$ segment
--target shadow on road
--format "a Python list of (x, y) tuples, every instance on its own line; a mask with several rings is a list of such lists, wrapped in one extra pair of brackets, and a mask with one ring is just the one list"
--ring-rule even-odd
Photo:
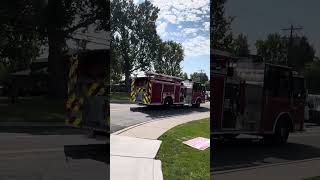
[(84, 130), (76, 129), (78, 128), (66, 127), (48, 126), (34, 126), (30, 127), (24, 126), (0, 126), (0, 133), (25, 133), (33, 135), (65, 135), (80, 134), (84, 134), (85, 132)]
[(70, 161), (70, 158), (75, 159), (89, 159), (97, 161), (107, 163), (105, 164), (110, 164), (110, 157), (109, 150), (110, 144), (89, 144), (87, 145), (68, 145), (64, 146), (64, 150), (65, 156), (67, 161)]
[(260, 141), (253, 142), (252, 139), (241, 138), (235, 141), (223, 142), (213, 141), (214, 147), (212, 152), (211, 150), (211, 172), (241, 168), (258, 166), (259, 165), (265, 165), (273, 163), (286, 162), (288, 161), (301, 160), (320, 157), (320, 149), (312, 146), (302, 144), (294, 143), (289, 143), (284, 146), (276, 146), (268, 145)]
[(147, 107), (131, 107), (130, 110), (134, 112), (140, 112), (148, 115), (147, 116), (147, 117), (156, 118), (168, 117), (173, 116), (190, 114), (196, 112), (209, 112), (210, 110), (209, 108), (205, 107), (196, 108), (189, 106), (174, 106), (166, 108), (167, 107), (159, 106), (149, 106)]

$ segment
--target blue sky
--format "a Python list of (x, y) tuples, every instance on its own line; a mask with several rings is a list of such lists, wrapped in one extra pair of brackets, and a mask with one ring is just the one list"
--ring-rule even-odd
[[(210, 42), (209, 31), (210, 13), (209, 0), (167, 0), (169, 1), (161, 0), (149, 0), (160, 9), (159, 17), (156, 23), (157, 25), (157, 32), (163, 40), (172, 40), (182, 44), (185, 52), (185, 57), (182, 63), (183, 71), (189, 75), (194, 72), (199, 72), (202, 70), (207, 73), (208, 77), (210, 74)], [(136, 3), (143, 2), (143, 0), (134, 0)]]

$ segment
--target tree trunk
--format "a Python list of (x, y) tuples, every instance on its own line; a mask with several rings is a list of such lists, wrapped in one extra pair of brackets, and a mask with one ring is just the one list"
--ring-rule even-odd
[(49, 95), (50, 97), (59, 98), (65, 98), (67, 90), (67, 79), (66, 75), (67, 75), (66, 71), (67, 71), (65, 59), (63, 55), (63, 49), (65, 44), (64, 37), (61, 32), (49, 28), (48, 32), (49, 48), (48, 64), (49, 78)]
[(60, 7), (62, 4), (61, 0), (48, 0), (48, 19), (47, 30), (48, 34), (49, 54), (48, 58), (49, 86), (49, 96), (55, 98), (64, 98), (66, 94), (67, 90), (66, 63), (63, 54), (63, 50), (65, 46), (65, 35), (62, 29), (61, 24), (61, 19), (57, 18), (61, 16), (56, 14), (62, 12), (57, 11), (62, 8)]

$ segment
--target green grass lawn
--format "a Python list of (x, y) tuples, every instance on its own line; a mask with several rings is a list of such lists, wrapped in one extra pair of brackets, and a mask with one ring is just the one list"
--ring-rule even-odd
[(37, 97), (19, 98), (17, 103), (13, 104), (9, 103), (7, 97), (2, 97), (0, 100), (0, 121), (3, 122), (64, 122), (66, 118), (65, 108), (64, 101), (62, 100), (49, 99), (44, 97)]
[(320, 176), (316, 177), (303, 179), (304, 180), (320, 180)]
[(110, 93), (111, 101), (113, 100), (128, 101), (130, 100), (129, 95), (127, 92), (112, 92)]
[(161, 160), (162, 164), (162, 168), (164, 180), (174, 180), (178, 179), (191, 180), (196, 179), (203, 180), (210, 179), (210, 148), (203, 151), (198, 150), (190, 147), (181, 142), (197, 137), (201, 137), (210, 138), (210, 123), (209, 119), (202, 119), (204, 120), (194, 121), (186, 124), (180, 125), (170, 130), (160, 137), (160, 139), (162, 142), (157, 158)]

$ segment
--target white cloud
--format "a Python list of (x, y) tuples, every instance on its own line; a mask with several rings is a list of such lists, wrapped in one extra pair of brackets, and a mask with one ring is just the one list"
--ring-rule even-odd
[(209, 55), (210, 53), (209, 24), (210, 26), (209, 20), (210, 0), (170, 0), (166, 1), (162, 0), (150, 0), (153, 4), (159, 8), (160, 10), (158, 17), (157, 30), (158, 34), (165, 40), (172, 40), (182, 44), (185, 51), (185, 55), (191, 57), (203, 55)]
[(200, 30), (197, 28), (185, 28), (181, 31), (186, 34), (190, 34), (198, 32)]
[(205, 22), (203, 23), (204, 29), (205, 31), (209, 31), (210, 26), (210, 22)]
[(210, 53), (210, 39), (207, 37), (201, 36), (197, 36), (193, 38), (191, 38), (182, 43), (183, 46), (185, 50), (185, 54), (188, 56), (192, 56), (209, 55)]
[(163, 20), (164, 19), (168, 22), (172, 24), (176, 24), (177, 22), (177, 17), (175, 15), (167, 14), (163, 16)]
[[(187, 21), (191, 21), (191, 22), (200, 20), (202, 18), (198, 17), (207, 13), (206, 11), (209, 10), (209, 0), (173, 0), (169, 1), (159, 0), (151, 0), (151, 2), (161, 10), (159, 14), (159, 19), (164, 19), (162, 20), (168, 21), (173, 24), (179, 24), (180, 22)], [(175, 18), (173, 21), (173, 16), (175, 16)]]
[(166, 32), (167, 23), (165, 22), (160, 23), (157, 27), (157, 33), (160, 35), (164, 35)]

